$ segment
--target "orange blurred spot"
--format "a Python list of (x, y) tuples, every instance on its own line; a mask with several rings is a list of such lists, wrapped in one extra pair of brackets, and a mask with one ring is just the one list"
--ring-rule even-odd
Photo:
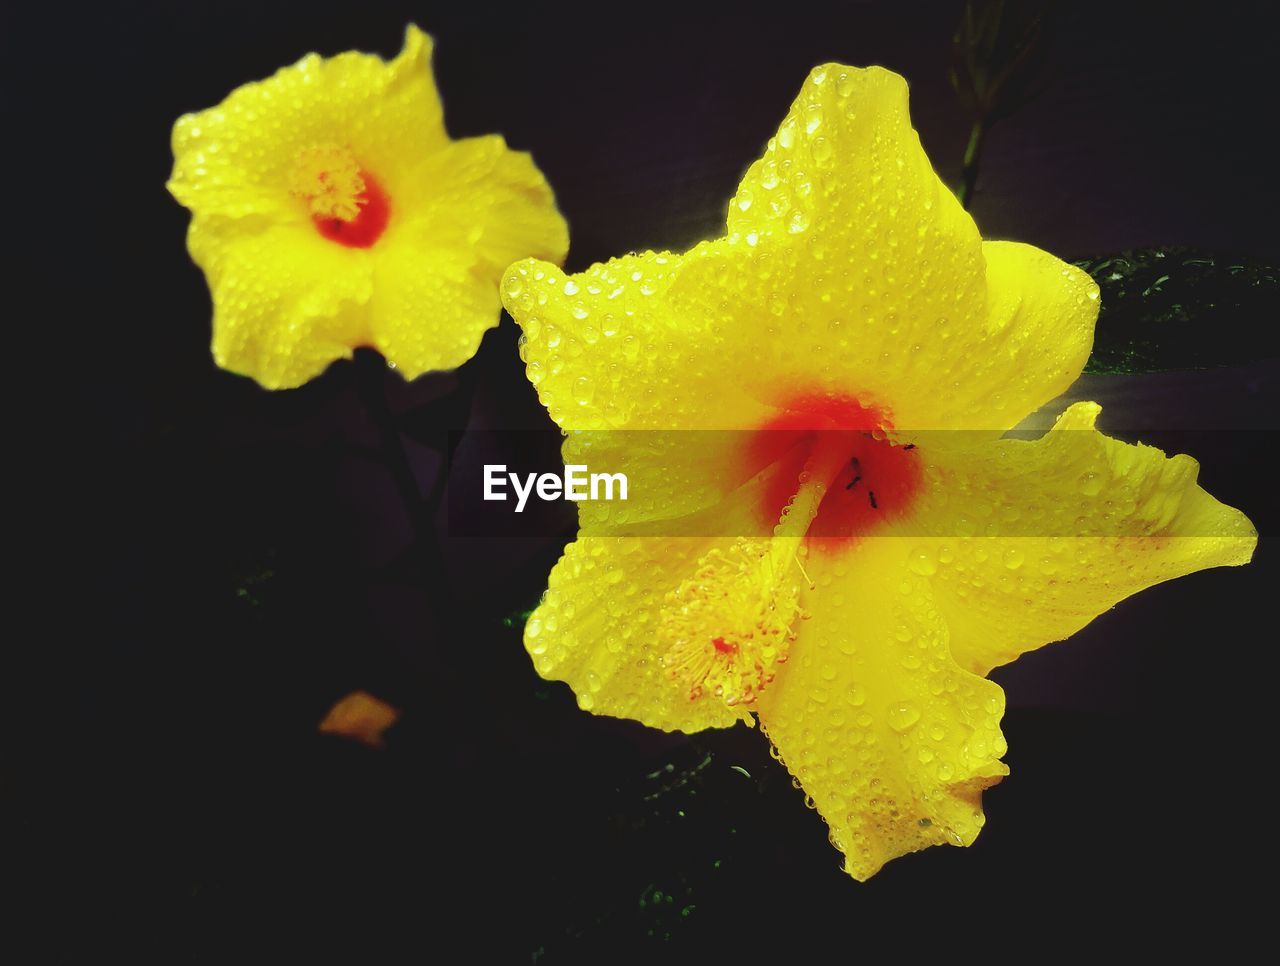
[(373, 748), (381, 748), (385, 745), (383, 733), (400, 718), (400, 711), (385, 702), (363, 690), (357, 690), (347, 695), (334, 704), (317, 728), (321, 733), (341, 735), (361, 742)]

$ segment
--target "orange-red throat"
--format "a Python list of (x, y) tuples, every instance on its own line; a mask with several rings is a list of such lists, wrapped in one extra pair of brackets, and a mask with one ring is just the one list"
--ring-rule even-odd
[(391, 207), (388, 196), (374, 176), (361, 166), (349, 148), (325, 143), (304, 149), (296, 155), (290, 181), (290, 193), (303, 202), (319, 234), (325, 238), (347, 247), (368, 248), (375, 244), (384, 232), (390, 219)]
[(811, 547), (826, 550), (841, 550), (908, 511), (918, 491), (922, 475), (920, 455), (914, 444), (896, 439), (889, 417), (878, 407), (865, 405), (854, 396), (800, 395), (784, 402), (777, 417), (758, 428), (747, 447), (747, 461), (755, 470), (782, 460), (786, 463), (765, 488), (760, 514), (766, 526), (775, 524), (803, 486), (813, 482), (801, 473), (823, 472), (825, 489), (806, 532)]

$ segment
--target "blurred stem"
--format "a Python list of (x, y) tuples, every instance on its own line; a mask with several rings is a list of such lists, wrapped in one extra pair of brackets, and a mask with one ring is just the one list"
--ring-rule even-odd
[[(380, 437), (380, 447), (411, 522), (417, 552), (427, 559), (435, 546), (435, 537), (432, 523), (433, 511), (424, 499), (415, 477), (400, 433), (388, 404), (385, 389), (387, 370), (384, 359), (372, 350), (361, 350), (356, 352), (353, 362), (358, 392), (368, 414), (378, 430)], [(443, 478), (436, 482), (436, 491), (443, 490)]]
[(986, 131), (986, 119), (980, 116), (973, 123), (963, 161), (963, 178), (959, 196), (962, 206), (966, 211), (970, 208), (978, 176), (981, 157)]

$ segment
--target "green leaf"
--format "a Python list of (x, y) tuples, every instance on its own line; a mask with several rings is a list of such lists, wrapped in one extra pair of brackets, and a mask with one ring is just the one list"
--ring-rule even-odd
[(1140, 249), (1076, 261), (1101, 288), (1101, 307), (1092, 355), (1084, 371), (1098, 373), (1134, 373), (1238, 365), (1280, 356), (1276, 321), (1280, 311), (1280, 267), (1244, 257), (1215, 255), (1184, 247)]

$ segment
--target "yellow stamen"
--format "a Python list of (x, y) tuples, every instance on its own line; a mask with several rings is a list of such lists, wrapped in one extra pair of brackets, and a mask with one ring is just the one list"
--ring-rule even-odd
[(804, 617), (798, 601), (798, 587), (777, 569), (768, 541), (740, 539), (729, 550), (713, 549), (699, 560), (694, 574), (666, 597), (659, 633), (666, 650), (661, 660), (672, 678), (688, 687), (691, 701), (709, 694), (731, 705), (753, 702), (761, 689), (773, 679), (777, 666), (785, 662), (797, 622)]
[(358, 200), (367, 188), (359, 165), (348, 148), (331, 144), (323, 144), (304, 148), (296, 154), (290, 178), (290, 193), (305, 202), (311, 215), (316, 218), (334, 218), (346, 221), (354, 220), (360, 212)]
[(841, 442), (841, 434), (823, 433), (804, 469), (795, 495), (785, 508), (771, 538), (737, 540), (731, 549), (713, 549), (699, 560), (692, 577), (667, 596), (659, 632), (664, 651), (661, 661), (673, 679), (688, 687), (691, 701), (708, 693), (730, 705), (752, 703), (786, 660), (798, 621), (806, 617), (799, 603), (799, 579), (810, 582), (800, 563), (801, 544), (827, 489), (847, 458), (847, 441)]

